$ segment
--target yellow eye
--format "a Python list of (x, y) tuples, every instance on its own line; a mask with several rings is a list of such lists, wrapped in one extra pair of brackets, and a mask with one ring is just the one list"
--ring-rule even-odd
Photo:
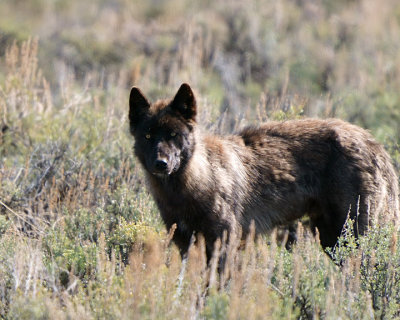
[(176, 136), (176, 133), (175, 132), (171, 132), (171, 136), (174, 137)]
[(150, 134), (146, 134), (145, 137), (146, 139), (150, 139), (151, 137), (151, 135)]

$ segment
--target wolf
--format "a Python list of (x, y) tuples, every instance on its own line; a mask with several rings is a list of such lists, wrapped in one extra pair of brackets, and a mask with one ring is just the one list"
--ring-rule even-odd
[(255, 126), (249, 126), (234, 134), (228, 135), (209, 134), (200, 128), (196, 121), (197, 105), (195, 96), (190, 86), (184, 82), (171, 100), (160, 100), (151, 104), (138, 87), (132, 87), (129, 99), (129, 119), (130, 131), (134, 138), (134, 152), (144, 169), (150, 190), (168, 230), (177, 225), (173, 237), (183, 257), (187, 251), (193, 235), (201, 234), (205, 239), (207, 258), (212, 256), (215, 241), (222, 238), (224, 234), (247, 236), (253, 224), (256, 234), (266, 233), (278, 226), (286, 225), (308, 214), (314, 232), (318, 231), (322, 247), (332, 247), (336, 244), (347, 218), (354, 219), (354, 232), (356, 236), (366, 233), (369, 225), (379, 222), (397, 224), (399, 209), (399, 192), (398, 179), (388, 154), (366, 130), (338, 119), (307, 119), (279, 122), (271, 121)]

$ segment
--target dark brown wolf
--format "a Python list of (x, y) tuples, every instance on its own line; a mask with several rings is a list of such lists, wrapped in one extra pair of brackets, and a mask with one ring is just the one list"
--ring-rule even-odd
[(150, 189), (168, 229), (177, 224), (173, 239), (183, 254), (187, 251), (192, 235), (200, 233), (204, 236), (208, 258), (210, 257), (216, 240), (222, 237), (223, 233), (247, 235), (253, 222), (257, 234), (267, 232), (278, 226), (288, 224), (308, 213), (313, 229), (318, 229), (322, 247), (331, 247), (335, 245), (348, 216), (355, 220), (355, 235), (364, 233), (369, 225), (378, 220), (398, 224), (399, 196), (398, 181), (389, 157), (381, 145), (376, 142), (368, 132), (356, 126), (337, 119), (320, 120), (310, 119), (281, 122), (269, 122), (253, 127), (248, 127), (233, 135), (221, 136), (204, 133), (196, 124), (196, 99), (189, 85), (183, 83), (173, 100), (162, 100), (151, 104), (137, 87), (131, 89), (129, 107), (130, 130), (135, 139), (134, 150), (146, 173)]

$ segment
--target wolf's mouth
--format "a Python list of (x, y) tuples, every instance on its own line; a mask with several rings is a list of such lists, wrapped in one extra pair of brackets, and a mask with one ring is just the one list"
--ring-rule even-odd
[(169, 176), (169, 173), (167, 172), (152, 172), (153, 175), (162, 178), (160, 177), (164, 177)]
[(151, 170), (149, 170), (153, 176), (160, 178), (167, 178), (169, 177), (179, 169), (179, 162), (169, 163), (171, 162), (165, 162), (162, 166), (157, 164), (152, 166)]
[(159, 172), (153, 172), (152, 175), (157, 178), (161, 181), (167, 181), (170, 176), (170, 173), (166, 172), (163, 173)]

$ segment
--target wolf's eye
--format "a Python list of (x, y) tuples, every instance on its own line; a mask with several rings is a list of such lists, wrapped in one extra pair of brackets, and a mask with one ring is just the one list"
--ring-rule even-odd
[(146, 139), (150, 139), (151, 137), (151, 135), (150, 134), (146, 134), (145, 137)]
[(171, 132), (170, 136), (171, 134), (171, 137), (175, 137), (176, 136), (176, 132)]

